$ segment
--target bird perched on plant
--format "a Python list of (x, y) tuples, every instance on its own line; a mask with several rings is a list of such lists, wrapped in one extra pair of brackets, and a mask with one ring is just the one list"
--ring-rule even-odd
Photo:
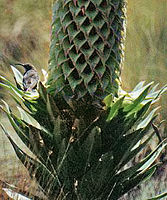
[(18, 63), (14, 65), (20, 65), (24, 67), (25, 71), (23, 75), (23, 85), (24, 91), (32, 91), (37, 88), (38, 80), (39, 82), (39, 77), (38, 73), (33, 65), (29, 64), (26, 64)]

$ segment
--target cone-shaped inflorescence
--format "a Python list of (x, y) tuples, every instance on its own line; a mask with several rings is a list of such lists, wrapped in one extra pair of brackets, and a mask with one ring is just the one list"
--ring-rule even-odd
[(124, 50), (125, 25), (126, 13), (126, 0), (58, 0), (54, 2), (53, 9), (53, 14), (52, 35), (50, 52), (49, 75), (47, 84), (49, 85), (48, 90), (51, 93), (56, 95), (59, 94), (63, 96), (78, 99), (89, 96), (101, 98), (110, 93), (117, 94), (117, 90), (119, 83), (119, 79)]

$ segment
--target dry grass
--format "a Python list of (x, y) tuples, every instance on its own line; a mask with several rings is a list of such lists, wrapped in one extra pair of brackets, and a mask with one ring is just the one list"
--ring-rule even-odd
[[(138, 82), (142, 80), (146, 80), (147, 82), (154, 81), (162, 86), (167, 83), (167, 61), (166, 57), (167, 53), (167, 17), (166, 13), (167, 7), (167, 0), (161, 0), (128, 0), (128, 15), (126, 47), (125, 56), (125, 61), (124, 68), (122, 72), (122, 79), (123, 87), (129, 90), (133, 88)], [(165, 93), (160, 103), (162, 106), (161, 114), (163, 115), (163, 118), (167, 118), (166, 110), (167, 106), (167, 98)]]

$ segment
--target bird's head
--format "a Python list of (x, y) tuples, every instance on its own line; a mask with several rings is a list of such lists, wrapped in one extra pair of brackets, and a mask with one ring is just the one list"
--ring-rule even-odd
[(27, 64), (18, 63), (14, 65), (19, 65), (23, 66), (26, 71), (28, 71), (34, 68), (31, 64), (25, 63)]

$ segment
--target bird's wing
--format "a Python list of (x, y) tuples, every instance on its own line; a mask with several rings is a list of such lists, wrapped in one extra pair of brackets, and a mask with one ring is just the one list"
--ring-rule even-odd
[(39, 80), (39, 77), (37, 71), (32, 69), (32, 70), (27, 71), (24, 75), (24, 80), (25, 80), (31, 77), (35, 79)]
[(28, 91), (30, 91), (35, 88), (39, 80), (39, 78), (38, 74), (36, 70), (31, 70), (27, 71), (24, 75), (23, 81), (24, 85), (24, 89)]

